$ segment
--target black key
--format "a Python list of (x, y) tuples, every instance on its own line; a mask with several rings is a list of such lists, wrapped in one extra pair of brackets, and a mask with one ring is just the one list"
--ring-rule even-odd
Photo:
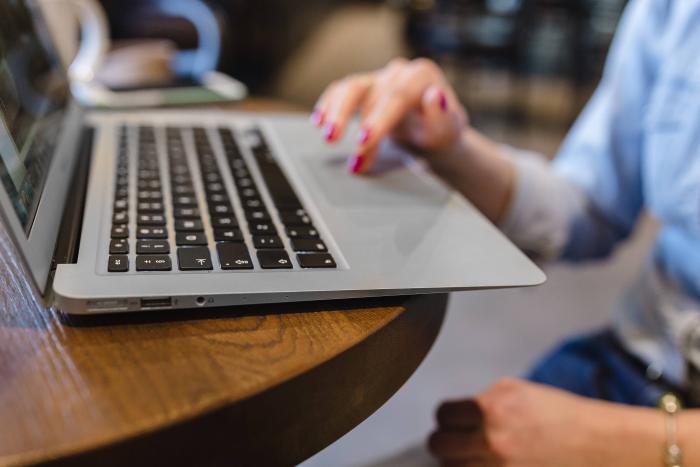
[(253, 241), (255, 248), (260, 249), (272, 249), (285, 248), (279, 236), (254, 236)]
[(139, 254), (166, 254), (170, 252), (169, 244), (167, 240), (137, 240), (136, 253)]
[(312, 222), (309, 216), (305, 214), (300, 215), (298, 212), (292, 211), (280, 211), (279, 215), (280, 215), (281, 222), (287, 226), (310, 226)]
[(207, 245), (207, 238), (203, 232), (176, 232), (176, 243), (178, 246), (199, 245)]
[(173, 195), (177, 196), (184, 195), (193, 195), (194, 193), (194, 189), (192, 186), (188, 185), (176, 185), (172, 187), (172, 189)]
[(163, 227), (138, 227), (137, 230), (137, 239), (167, 239), (167, 230)]
[(160, 190), (161, 188), (161, 184), (159, 180), (157, 179), (153, 179), (151, 180), (140, 180), (138, 183), (138, 190)]
[(175, 196), (173, 199), (173, 204), (177, 207), (197, 207), (197, 201), (194, 196)]
[(318, 232), (315, 228), (311, 227), (290, 227), (285, 230), (287, 234), (291, 239), (298, 238), (318, 238), (319, 236)]
[(208, 202), (213, 204), (216, 203), (226, 203), (230, 204), (230, 200), (226, 194), (219, 193), (215, 193), (213, 194), (209, 194), (207, 197)]
[(292, 246), (294, 250), (298, 252), (326, 252), (327, 248), (323, 241), (319, 239), (308, 239), (296, 238), (291, 240)]
[(138, 192), (138, 201), (162, 201), (162, 194), (160, 191), (148, 190), (143, 190)]
[(140, 202), (137, 204), (137, 208), (140, 214), (159, 213), (163, 213), (163, 203), (159, 202)]
[(137, 220), (137, 224), (140, 226), (161, 226), (165, 225), (165, 216), (161, 214), (139, 214)]
[(195, 219), (181, 219), (175, 221), (175, 230), (185, 232), (198, 232), (203, 230), (203, 225), (201, 220)]
[(145, 255), (136, 257), (136, 271), (168, 271), (172, 269), (172, 266), (170, 256), (166, 255)]
[(115, 255), (113, 256), (109, 256), (108, 265), (108, 272), (127, 272), (129, 269), (129, 265), (128, 256), (124, 255)]
[(259, 198), (259, 193), (257, 189), (253, 188), (247, 188), (240, 190), (239, 194), (242, 198), (246, 199), (251, 198)]
[(297, 258), (299, 265), (303, 268), (336, 268), (337, 266), (331, 255), (327, 253), (308, 253), (306, 254), (297, 254)]
[(210, 183), (205, 184), (205, 190), (209, 193), (221, 193), (225, 192), (225, 188), (223, 184), (219, 182), (214, 182)]
[(221, 177), (219, 173), (215, 172), (209, 172), (211, 173), (207, 173), (204, 177), (204, 180), (206, 183), (221, 182)]
[(214, 229), (214, 235), (215, 241), (220, 242), (239, 242), (244, 240), (241, 230), (234, 228), (229, 229)]
[(283, 250), (257, 250), (257, 256), (260, 264), (263, 269), (288, 269), (292, 268), (292, 264), (287, 253)]
[(113, 213), (113, 223), (118, 224), (123, 224), (128, 223), (129, 219), (128, 212), (126, 211), (117, 211)]
[(253, 269), (253, 264), (245, 244), (241, 243), (220, 243), (216, 245), (221, 268), (225, 270), (238, 269)]
[(223, 216), (227, 216), (233, 213), (233, 207), (229, 204), (219, 203), (209, 204), (209, 212), (212, 217)]
[(276, 229), (272, 223), (268, 222), (253, 222), (249, 223), (250, 232), (254, 235), (273, 235), (277, 233)]
[(110, 241), (109, 252), (112, 255), (123, 255), (128, 254), (129, 250), (129, 245), (127, 240), (123, 239), (115, 239)]
[(263, 221), (268, 221), (270, 218), (269, 213), (265, 210), (248, 210), (245, 214), (247, 219), (252, 222)]
[(115, 192), (115, 198), (124, 198), (128, 197), (129, 193), (129, 192), (128, 188), (124, 187), (118, 187)]
[(223, 217), (215, 217), (211, 219), (212, 226), (215, 228), (223, 228), (236, 227), (238, 224), (235, 218), (230, 216)]
[(257, 198), (249, 198), (244, 200), (243, 201), (243, 208), (246, 209), (259, 209), (264, 207), (264, 205), (261, 199)]
[(252, 179), (248, 177), (244, 177), (244, 178), (235, 179), (235, 184), (236, 184), (238, 188), (242, 189), (247, 188), (251, 188), (255, 186), (253, 181)]
[(116, 211), (120, 211), (128, 209), (128, 199), (124, 198), (119, 198), (121, 199), (116, 199), (114, 203), (114, 210)]
[(111, 238), (116, 239), (123, 239), (128, 238), (129, 234), (129, 230), (127, 226), (125, 225), (114, 225), (111, 229)]
[(174, 211), (174, 217), (177, 219), (200, 219), (200, 213), (199, 209), (195, 208), (175, 208)]
[(184, 247), (177, 250), (179, 269), (182, 270), (209, 270), (213, 269), (212, 263), (209, 250), (207, 247)]

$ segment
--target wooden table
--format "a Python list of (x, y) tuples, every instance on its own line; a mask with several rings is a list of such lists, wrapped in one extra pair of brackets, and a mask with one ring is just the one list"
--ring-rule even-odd
[(381, 406), (409, 377), (424, 358), (438, 334), (445, 312), (447, 295), (245, 307), (222, 310), (199, 310), (115, 316), (76, 321), (38, 303), (3, 227), (0, 224), (0, 465), (26, 464), (95, 466), (168, 465), (288, 465), (302, 461), (343, 435)]

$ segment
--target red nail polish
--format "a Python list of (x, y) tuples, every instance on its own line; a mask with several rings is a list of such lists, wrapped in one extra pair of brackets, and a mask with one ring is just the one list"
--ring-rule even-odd
[(447, 99), (445, 93), (442, 91), (441, 90), (439, 97), (439, 103), (440, 107), (443, 112), (447, 110)]
[(364, 160), (364, 159), (362, 154), (356, 154), (351, 160), (349, 166), (350, 173), (355, 174), (359, 173), (359, 172), (362, 167)]
[(325, 116), (323, 112), (317, 109), (315, 110), (314, 110), (311, 116), (311, 120), (313, 124), (317, 126), (317, 127), (323, 124), (324, 116)]
[(367, 128), (362, 128), (360, 134), (359, 138), (359, 142), (360, 144), (364, 144), (369, 140), (371, 133), (371, 129)]
[(329, 124), (326, 128), (325, 139), (328, 141), (332, 141), (334, 138), (336, 134), (336, 126), (333, 124)]

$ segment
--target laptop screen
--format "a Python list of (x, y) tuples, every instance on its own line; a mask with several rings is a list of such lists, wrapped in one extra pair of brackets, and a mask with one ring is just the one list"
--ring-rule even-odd
[(46, 27), (36, 23), (42, 19), (28, 3), (20, 0), (0, 1), (0, 182), (8, 194), (25, 233), (29, 233), (43, 188), (59, 133), (68, 95), (68, 87), (64, 71), (56, 55), (51, 48)]

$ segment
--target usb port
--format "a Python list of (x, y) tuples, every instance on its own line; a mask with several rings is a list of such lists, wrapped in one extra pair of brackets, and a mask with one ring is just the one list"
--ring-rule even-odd
[(140, 304), (141, 308), (147, 308), (151, 309), (156, 308), (168, 308), (172, 307), (172, 297), (161, 297), (159, 298), (155, 298), (141, 299)]

